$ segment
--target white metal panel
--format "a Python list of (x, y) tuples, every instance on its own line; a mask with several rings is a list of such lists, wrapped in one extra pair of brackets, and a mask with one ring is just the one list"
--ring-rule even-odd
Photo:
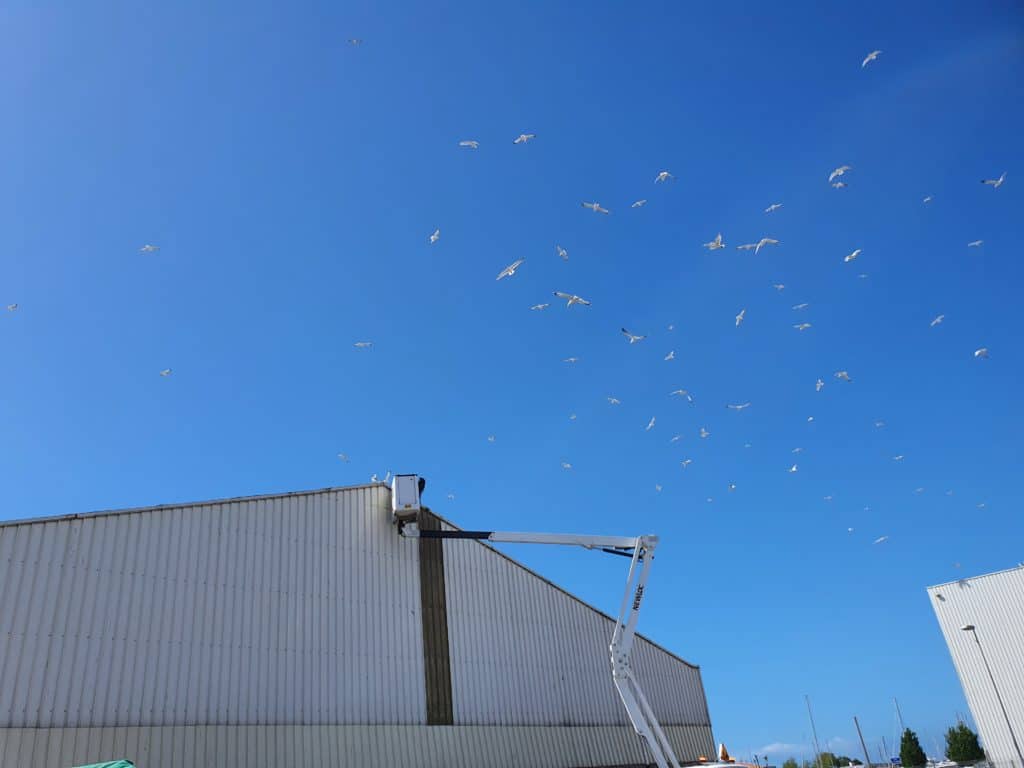
[[(624, 725), (629, 721), (612, 683), (608, 648), (613, 626), (612, 619), (557, 588), (508, 557), (477, 541), (445, 540), (445, 570), (455, 723), (459, 725), (549, 726)], [(710, 727), (699, 670), (644, 639), (638, 637), (634, 655), (636, 672), (662, 725), (697, 725), (707, 727), (709, 743), (699, 745), (698, 752), (711, 752)], [(695, 758), (691, 744), (679, 757)]]
[(1024, 566), (1013, 569), (928, 588), (928, 593), (955, 665), (984, 747), (991, 761), (999, 768), (1019, 764), (1008, 727), (978, 647), (971, 633), (960, 630), (962, 625), (974, 625), (1018, 741), (1024, 748)]
[[(31, 765), (35, 768), (56, 768), (128, 757), (142, 768), (189, 768), (208, 764), (223, 768), (276, 768), (282, 765), (351, 765), (363, 768), (391, 768), (396, 765), (413, 765), (419, 768), (571, 768), (575, 766), (617, 766), (646, 763), (648, 759), (638, 738), (629, 726), (595, 727), (411, 726), (329, 726), (325, 725), (253, 726), (191, 726), (55, 729), (0, 729), (0, 766)], [(696, 754), (711, 744), (711, 731), (707, 727), (667, 726), (666, 731), (673, 744), (685, 746), (684, 754)]]
[(416, 547), (399, 538), (389, 520), (389, 495), (385, 486), (369, 487), (153, 509), (0, 526), (0, 727), (236, 724), (425, 723), (425, 698)]

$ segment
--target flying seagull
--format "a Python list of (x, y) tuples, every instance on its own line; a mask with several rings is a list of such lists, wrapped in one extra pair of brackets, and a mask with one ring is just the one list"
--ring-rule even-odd
[(746, 402), (741, 404), (727, 404), (727, 408), (737, 411), (741, 411), (749, 407), (751, 404), (750, 402)]
[(536, 304), (530, 307), (530, 310), (536, 311), (540, 311), (546, 309), (551, 304), (547, 303), (542, 303), (540, 304)]
[(847, 255), (843, 259), (844, 263), (848, 263), (856, 259), (860, 254), (863, 250), (858, 248), (854, 250), (854, 251)]
[(562, 460), (561, 464), (561, 468), (564, 470), (571, 470), (572, 468), (572, 464), (568, 462)]
[(606, 398), (609, 404), (613, 405), (617, 405), (621, 404), (621, 402), (618, 398), (610, 396)]
[(771, 213), (781, 208), (783, 204), (779, 203), (773, 203), (765, 209), (765, 213)]
[(887, 535), (883, 535), (876, 539), (873, 543), (875, 544), (879, 544), (883, 543), (888, 540), (889, 537)]
[(655, 484), (655, 490), (660, 493), (662, 490), (662, 485), (660, 484)]
[(621, 328), (621, 333), (627, 337), (631, 345), (646, 338), (646, 335), (638, 335), (630, 333), (627, 329)]
[(683, 436), (676, 434), (678, 435), (674, 435), (670, 440), (670, 443), (675, 443), (679, 441), (682, 437)]
[(852, 170), (852, 166), (847, 165), (843, 165), (838, 167), (831, 172), (828, 178), (829, 183), (833, 182), (839, 177), (845, 174), (847, 171)]
[(504, 268), (497, 277), (496, 280), (500, 280), (506, 277), (510, 277), (514, 275), (519, 267), (524, 263), (525, 259), (521, 258)]
[(789, 473), (796, 473), (798, 470), (798, 466), (797, 464), (793, 464), (787, 471)]
[(670, 393), (670, 396), (677, 396), (686, 397), (691, 403), (693, 400), (692, 395), (685, 389), (677, 389)]
[(735, 483), (729, 483), (727, 487), (729, 492), (733, 492), (737, 489), (735, 488), (737, 487)]
[(436, 243), (440, 237), (440, 230), (438, 227), (429, 237), (429, 242), (432, 244)]
[(803, 302), (805, 303), (800, 303), (792, 306), (791, 309), (795, 311), (803, 310), (809, 306), (809, 303)]
[(744, 308), (736, 315), (735, 320), (735, 327), (739, 327), (744, 320), (745, 316), (746, 309)]
[(929, 194), (922, 199), (922, 202), (926, 204), (932, 202), (933, 198), (933, 196)]
[(647, 203), (647, 199), (641, 199), (636, 201), (631, 204), (631, 208), (638, 208), (642, 207)]
[(151, 253), (155, 252), (159, 250), (159, 246), (154, 245), (150, 244), (146, 244), (138, 250), (142, 253)]
[(726, 247), (722, 240), (722, 236), (720, 232), (716, 236), (716, 238), (709, 242), (704, 244), (704, 247), (710, 250), (715, 250), (720, 249)]
[(692, 463), (692, 459), (688, 458), (686, 458), (680, 462), (683, 469), (685, 469), (688, 465)]
[(794, 324), (792, 327), (799, 331), (803, 331), (812, 327), (812, 324), (808, 322), (802, 322), (804, 323)]
[(567, 300), (567, 307), (571, 307), (572, 305), (577, 304), (584, 306), (590, 306), (591, 302), (573, 294), (568, 294), (563, 292), (555, 291), (554, 295), (559, 298)]
[(19, 306), (16, 302), (12, 304), (8, 304), (6, 307), (7, 311), (12, 312), (16, 311), (17, 310)]
[(169, 377), (172, 373), (172, 369), (170, 368), (166, 368), (168, 369), (164, 369), (159, 372), (160, 376), (165, 377)]
[(772, 284), (772, 287), (778, 291), (780, 291), (784, 290), (785, 286), (784, 284), (780, 283), (775, 283), (777, 284)]
[(938, 314), (930, 323), (930, 327), (934, 327), (940, 324), (944, 321), (944, 314)]
[(840, 180), (841, 181), (836, 181), (832, 183), (832, 187), (837, 189), (841, 189), (847, 187), (847, 183)]
[(1004, 171), (998, 179), (984, 179), (980, 182), (987, 185), (991, 185), (994, 189), (998, 189), (1004, 182), (1006, 175)]
[(874, 50), (865, 57), (862, 62), (862, 68), (866, 67), (868, 63), (877, 59), (882, 52), (881, 50)]
[(569, 258), (568, 251), (560, 246), (561, 245), (556, 245), (556, 251), (559, 257), (560, 257), (567, 262)]
[(758, 247), (758, 243), (747, 243), (749, 244), (744, 244), (737, 246), (737, 250), (752, 250)]
[(667, 171), (661, 171), (656, 175), (655, 183), (661, 183), (666, 181), (675, 179), (674, 175)]
[(649, 431), (654, 427), (656, 420), (656, 418), (652, 416), (645, 429), (645, 431)]
[(893, 461), (900, 462), (904, 460), (905, 456), (902, 454), (897, 454), (899, 455), (894, 455), (892, 458)]
[(608, 214), (611, 212), (609, 210), (603, 207), (597, 202), (581, 202), (582, 207), (587, 208), (595, 212), (604, 214)]
[(672, 350), (662, 359), (665, 361), (670, 361), (675, 359), (675, 354), (674, 350)]
[(580, 358), (574, 356), (563, 359), (562, 362), (564, 362), (570, 364), (574, 364), (579, 362)]
[(983, 347), (974, 351), (974, 357), (978, 359), (989, 358), (989, 352), (987, 348)]
[(372, 341), (356, 341), (353, 346), (360, 349), (370, 348), (374, 345)]
[(700, 429), (699, 433), (699, 437), (703, 439), (709, 437), (711, 433), (704, 427), (702, 426)]
[(764, 237), (757, 243), (755, 249), (755, 255), (759, 253), (760, 249), (766, 245), (774, 245), (780, 242), (776, 239), (771, 238), (767, 237)]
[(494, 444), (496, 439), (494, 435), (488, 435), (486, 439), (487, 439), (487, 442)]
[(360, 38), (349, 38), (347, 41), (348, 44), (354, 47), (360, 46), (364, 41)]
[(846, 370), (835, 371), (834, 376), (835, 378), (841, 380), (848, 382), (852, 382), (851, 378)]
[(984, 241), (980, 239), (979, 240), (975, 240), (968, 243), (968, 247), (978, 247), (982, 246)]
[(462, 147), (473, 149), (478, 149), (480, 143), (476, 140), (461, 140), (458, 145)]
[(514, 139), (513, 143), (518, 145), (519, 144), (524, 144), (531, 140), (536, 138), (536, 134), (530, 133), (529, 134), (523, 133)]
[(343, 453), (338, 453), (337, 455), (338, 459), (345, 463), (349, 463), (349, 457), (347, 454)]
[(815, 388), (816, 392), (820, 392), (825, 386), (825, 382), (820, 378), (818, 378), (815, 383)]

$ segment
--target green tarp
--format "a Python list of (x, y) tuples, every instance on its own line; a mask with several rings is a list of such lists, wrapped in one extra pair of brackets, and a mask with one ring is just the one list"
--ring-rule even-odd
[(77, 766), (74, 768), (134, 768), (134, 763), (127, 760), (118, 760), (116, 761), (81, 766)]

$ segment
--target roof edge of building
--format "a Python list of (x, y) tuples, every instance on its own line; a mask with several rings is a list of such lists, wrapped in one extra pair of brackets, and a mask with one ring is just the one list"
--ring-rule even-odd
[(1024, 569), (1024, 563), (1018, 563), (1017, 565), (982, 574), (957, 579), (925, 587), (927, 592), (928, 591), (942, 587), (945, 587), (967, 581), (973, 581), (1010, 572)]

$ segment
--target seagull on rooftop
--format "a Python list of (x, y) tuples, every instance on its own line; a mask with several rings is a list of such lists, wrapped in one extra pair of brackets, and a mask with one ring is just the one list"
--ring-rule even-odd
[(930, 327), (934, 327), (940, 324), (944, 321), (944, 314), (938, 314), (930, 323)]
[(519, 267), (524, 263), (525, 259), (520, 258), (503, 269), (496, 278), (496, 280), (500, 280), (506, 277), (510, 277), (514, 275)]
[(590, 306), (591, 302), (576, 295), (557, 291), (555, 291), (554, 295), (559, 298), (567, 300), (567, 307), (570, 307), (576, 304), (583, 306)]
[(162, 377), (168, 377), (172, 375), (172, 370), (171, 368), (167, 368), (160, 371), (159, 374)]
[(771, 213), (781, 208), (783, 204), (779, 203), (773, 203), (765, 209), (765, 213)]
[(738, 404), (727, 404), (726, 408), (736, 411), (741, 411), (747, 408), (752, 404), (749, 401), (744, 403)]
[(985, 359), (989, 358), (989, 351), (985, 346), (974, 351), (974, 357), (977, 359)]
[(597, 202), (582, 202), (581, 205), (583, 207), (591, 210), (595, 212), (604, 214), (608, 214), (611, 212), (609, 210), (603, 207)]
[(738, 327), (741, 325), (745, 317), (746, 308), (743, 308), (735, 317), (735, 326)]
[(992, 186), (994, 189), (998, 189), (1004, 182), (1006, 175), (1004, 171), (998, 179), (985, 179), (981, 180), (982, 185), (983, 184)]
[(138, 250), (142, 253), (151, 253), (155, 252), (159, 250), (159, 246), (154, 245), (150, 244), (146, 244)]
[(675, 179), (674, 175), (669, 172), (663, 170), (658, 173), (655, 180), (655, 183), (662, 183), (671, 180)]
[(632, 203), (630, 207), (633, 208), (638, 208), (642, 207), (647, 203), (647, 199), (641, 199)]
[(545, 309), (551, 305), (548, 303), (543, 303), (539, 304), (531, 305), (530, 310), (536, 311), (540, 311)]
[(812, 324), (808, 322), (802, 322), (804, 323), (794, 324), (793, 327), (799, 331), (803, 331), (812, 327)]
[(524, 144), (531, 140), (536, 139), (536, 134), (530, 133), (523, 133), (514, 139), (513, 143), (518, 145), (519, 144)]
[(440, 230), (438, 227), (429, 237), (429, 242), (432, 244), (436, 243), (440, 237)]
[(569, 258), (568, 251), (559, 245), (556, 245), (556, 251), (559, 257), (561, 257), (564, 261), (568, 261)]
[(642, 340), (646, 338), (646, 335), (637, 335), (630, 332), (626, 328), (621, 328), (621, 333), (627, 337), (631, 345)]
[(356, 341), (353, 346), (356, 348), (361, 349), (371, 348), (373, 345), (372, 341)]
[(831, 183), (840, 176), (844, 175), (847, 171), (852, 170), (852, 166), (847, 165), (843, 165), (838, 167), (831, 172), (828, 178), (829, 183)]
[(726, 247), (723, 242), (721, 233), (718, 233), (715, 238), (711, 241), (704, 244), (704, 247), (712, 251), (719, 249)]
[(767, 245), (775, 245), (780, 242), (776, 239), (767, 237), (763, 237), (756, 245), (755, 250), (755, 255), (758, 254), (761, 248)]
[(652, 416), (645, 429), (645, 431), (649, 431), (654, 427), (656, 420), (656, 418)]
[(458, 145), (461, 147), (473, 149), (478, 149), (480, 143), (476, 140), (461, 140)]
[(863, 59), (862, 64), (862, 68), (866, 68), (867, 64), (877, 59), (882, 52), (881, 50), (874, 50), (867, 54), (867, 56)]

